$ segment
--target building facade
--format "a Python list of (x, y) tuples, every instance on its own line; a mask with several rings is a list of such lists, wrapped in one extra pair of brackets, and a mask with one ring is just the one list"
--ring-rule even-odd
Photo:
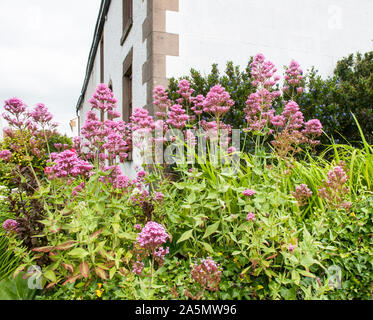
[[(218, 63), (222, 69), (228, 60), (244, 68), (250, 56), (261, 52), (278, 66), (288, 65), (292, 58), (301, 64), (303, 70), (315, 66), (323, 77), (331, 74), (337, 61), (349, 53), (373, 51), (373, 21), (369, 15), (373, 10), (373, 0), (367, 0), (222, 0), (102, 0), (82, 91), (77, 106), (79, 129), (84, 125), (86, 113), (90, 109), (89, 100), (99, 83), (105, 83), (111, 88), (119, 102), (119, 108), (125, 121), (129, 120), (133, 108), (146, 108), (153, 114), (152, 92), (156, 85), (167, 86), (169, 78), (186, 75), (193, 68), (207, 74), (213, 63)], [(134, 165), (127, 164), (129, 171)]]

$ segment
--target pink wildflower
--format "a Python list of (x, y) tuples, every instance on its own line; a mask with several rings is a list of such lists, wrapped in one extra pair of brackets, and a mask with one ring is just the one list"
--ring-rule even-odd
[(256, 220), (255, 214), (253, 213), (249, 213), (246, 218), (247, 221), (250, 221), (255, 222)]
[(12, 219), (7, 219), (3, 224), (3, 229), (7, 232), (17, 232), (19, 225), (20, 224), (16, 221)]
[(192, 268), (191, 272), (191, 276), (193, 280), (199, 284), (204, 288), (211, 291), (218, 291), (220, 282), (221, 281), (222, 269), (215, 261), (210, 258), (202, 259), (200, 264), (195, 263), (195, 265), (190, 267)]
[(8, 162), (9, 161), (10, 161), (12, 154), (9, 150), (2, 150), (0, 153), (0, 159), (1, 159)]
[(203, 111), (215, 115), (216, 117), (220, 117), (228, 112), (233, 105), (234, 105), (234, 101), (230, 98), (230, 94), (219, 84), (211, 88), (203, 104), (204, 108)]
[(167, 233), (163, 226), (155, 222), (151, 221), (149, 221), (138, 235), (137, 240), (138, 244), (143, 248), (144, 248), (148, 249), (152, 251), (158, 248), (162, 245), (165, 244), (170, 237)]
[(166, 123), (173, 127), (177, 129), (183, 129), (189, 119), (189, 117), (186, 113), (186, 112), (181, 105), (174, 105), (170, 107), (170, 110), (168, 114), (168, 118), (166, 121)]
[(254, 196), (256, 193), (257, 192), (251, 189), (247, 189), (243, 191), (243, 195), (249, 197), (250, 197)]
[(298, 202), (299, 205), (302, 206), (306, 204), (307, 199), (311, 197), (312, 195), (312, 191), (309, 189), (307, 185), (303, 184), (297, 186), (295, 192), (291, 192), (292, 194)]
[(83, 176), (89, 176), (93, 168), (91, 164), (79, 158), (77, 154), (69, 150), (66, 150), (58, 154), (56, 153), (52, 153), (51, 156), (55, 164), (47, 170), (54, 178), (64, 178), (72, 176), (72, 177)]
[(167, 113), (171, 105), (171, 102), (165, 90), (162, 86), (158, 86), (153, 90), (154, 96), (153, 94), (154, 102), (152, 103), (158, 107), (158, 111), (156, 112), (156, 116), (162, 119), (166, 119)]
[(154, 199), (155, 201), (160, 203), (163, 202), (164, 197), (163, 193), (159, 192), (156, 192), (154, 196)]
[(194, 88), (193, 90), (190, 86), (190, 82), (187, 80), (184, 79), (179, 82), (178, 87), (179, 88), (177, 91), (177, 92), (182, 98), (177, 100), (177, 102), (181, 104), (185, 101), (188, 103), (191, 102), (192, 98), (192, 94), (194, 93)]

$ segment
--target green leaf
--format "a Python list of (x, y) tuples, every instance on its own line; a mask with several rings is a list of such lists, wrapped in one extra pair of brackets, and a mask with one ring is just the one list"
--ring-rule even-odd
[(183, 234), (177, 242), (178, 243), (185, 241), (191, 238), (192, 237), (193, 229), (189, 230), (184, 233)]
[(309, 268), (310, 266), (316, 262), (311, 256), (306, 256), (302, 257), (300, 262), (302, 266), (306, 267), (304, 268)]
[(294, 281), (295, 284), (299, 286), (300, 282), (300, 277), (299, 273), (295, 270), (292, 270), (291, 276), (293, 281)]
[(298, 270), (298, 272), (302, 275), (306, 277), (315, 278), (317, 277), (313, 274), (307, 271), (303, 270)]
[(193, 191), (187, 198), (188, 199), (186, 199), (189, 204), (193, 204), (196, 200), (196, 195)]
[(206, 243), (207, 242), (202, 242), (202, 243), (206, 250), (207, 251), (212, 254), (214, 253), (214, 251), (210, 244)]
[(218, 222), (217, 222), (213, 224), (208, 227), (207, 228), (205, 233), (203, 237), (203, 239), (204, 239), (208, 237), (212, 234), (216, 232), (220, 224), (219, 220)]
[(110, 280), (113, 278), (117, 270), (115, 266), (111, 268), (109, 272), (109, 276)]
[(118, 234), (118, 238), (123, 239), (132, 240), (136, 240), (137, 236), (137, 234), (133, 232), (132, 233), (128, 232), (122, 232)]
[(3, 279), (0, 283), (0, 300), (33, 300), (36, 294), (37, 290), (29, 289), (28, 280), (22, 278), (25, 273), (23, 272), (18, 274), (16, 278)]
[(68, 253), (68, 254), (75, 257), (83, 259), (85, 257), (89, 254), (87, 251), (81, 248), (76, 248), (72, 250)]
[(43, 276), (47, 279), (53, 283), (56, 283), (57, 281), (55, 273), (51, 270), (47, 270), (47, 271), (43, 273)]

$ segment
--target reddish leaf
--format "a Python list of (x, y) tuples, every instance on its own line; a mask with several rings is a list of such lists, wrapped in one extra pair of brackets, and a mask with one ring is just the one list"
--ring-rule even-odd
[(76, 241), (75, 241), (72, 240), (68, 241), (54, 248), (57, 250), (66, 250), (72, 247), (76, 244)]
[(103, 231), (103, 229), (99, 230), (92, 234), (90, 237), (91, 239), (95, 238), (94, 239), (98, 237)]
[(80, 271), (84, 278), (88, 278), (89, 276), (89, 266), (87, 262), (85, 261), (83, 261), (80, 265)]
[(278, 253), (275, 254), (267, 258), (266, 259), (266, 260), (270, 260), (276, 258), (278, 255)]
[(62, 265), (64, 268), (72, 273), (74, 273), (74, 269), (73, 265), (62, 263)]
[(102, 269), (98, 267), (96, 267), (95, 270), (96, 275), (102, 279), (105, 280), (107, 280), (107, 276), (106, 272)]
[(26, 264), (22, 264), (24, 265), (20, 265), (15, 271), (13, 275), (14, 278), (16, 278), (20, 272), (24, 270), (26, 268)]
[(27, 279), (33, 275), (30, 273), (24, 273), (26, 274), (22, 275), (22, 279), (26, 280)]
[(51, 251), (55, 249), (55, 247), (51, 246), (48, 246), (44, 247), (35, 248), (31, 251), (38, 252), (46, 252), (46, 253)]
[(56, 283), (51, 283), (47, 285), (46, 288), (47, 289), (49, 289), (53, 287), (53, 285), (54, 287)]
[(50, 232), (53, 234), (56, 234), (57, 233), (61, 230), (62, 226), (53, 226), (50, 228)]
[(77, 282), (75, 281), (82, 277), (82, 275), (80, 274), (78, 275), (76, 275), (67, 279), (63, 284), (64, 285), (66, 285), (68, 283), (72, 283)]
[(105, 266), (109, 269), (111, 269), (114, 265), (115, 267), (115, 261), (114, 261), (107, 263)]
[(125, 276), (127, 276), (128, 272), (128, 270), (127, 270), (123, 267), (119, 269), (118, 272), (120, 275), (124, 277)]

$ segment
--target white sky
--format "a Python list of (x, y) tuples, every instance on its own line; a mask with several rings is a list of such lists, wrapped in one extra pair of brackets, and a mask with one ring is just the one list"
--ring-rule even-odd
[(100, 4), (101, 0), (0, 0), (0, 115), (3, 111), (4, 100), (14, 97), (18, 97), (31, 107), (40, 102), (45, 104), (54, 115), (54, 120), (60, 124), (58, 131), (71, 135), (69, 121), (76, 116), (75, 109), (81, 90), (85, 74), (86, 66)]

